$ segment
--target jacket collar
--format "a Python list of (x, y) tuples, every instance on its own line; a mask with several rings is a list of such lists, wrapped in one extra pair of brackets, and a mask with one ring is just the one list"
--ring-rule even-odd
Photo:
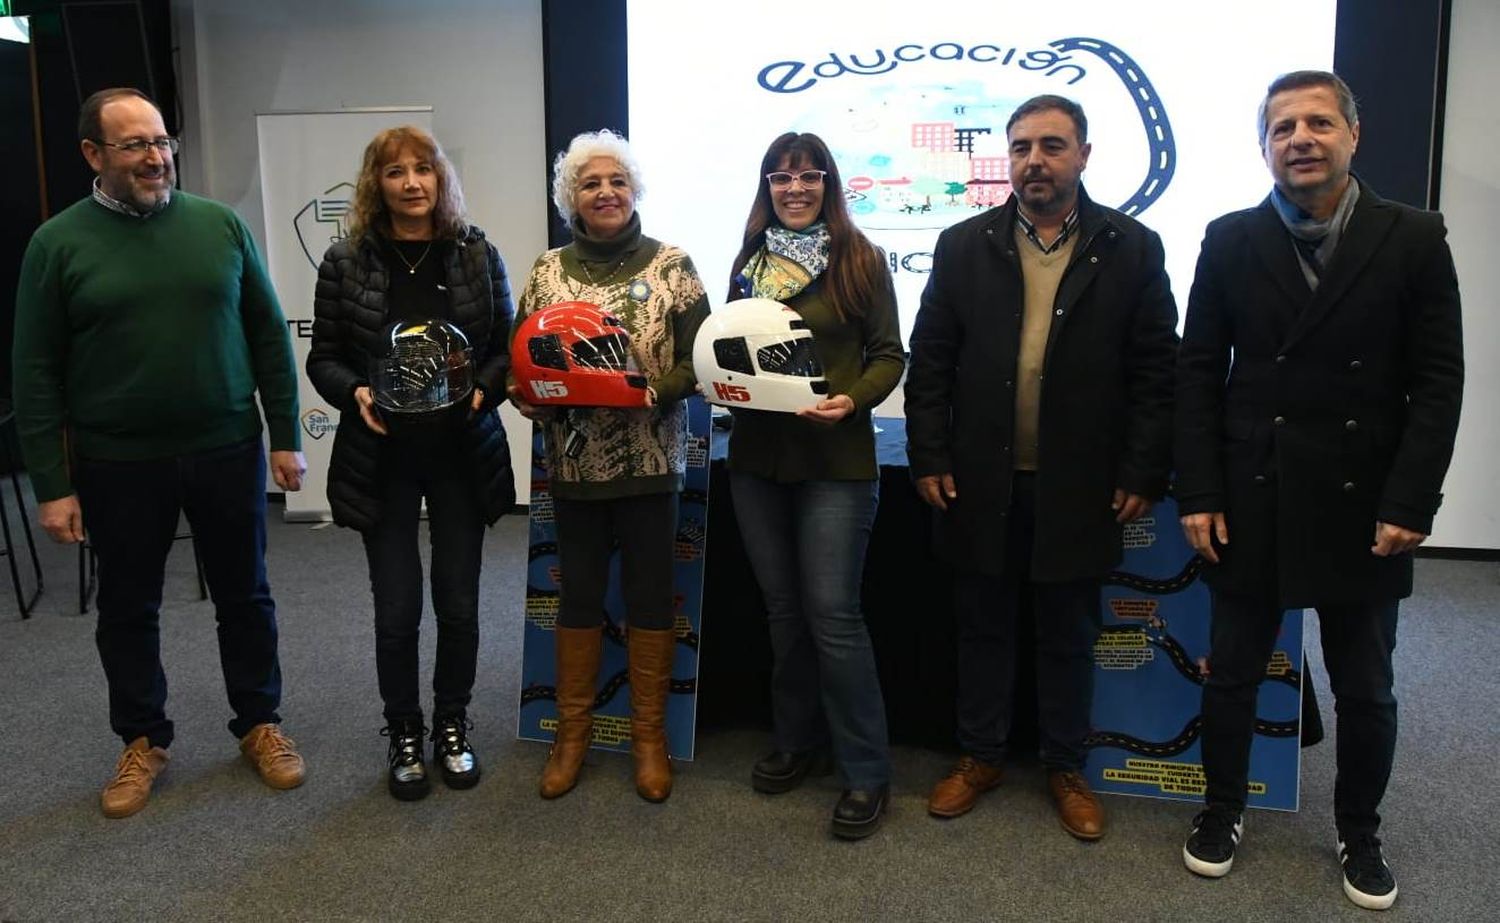
[(1310, 291), (1300, 269), (1289, 235), (1269, 196), (1252, 213), (1253, 228), (1252, 245), (1258, 257), (1293, 304), (1304, 306), (1288, 335), (1287, 346), (1299, 339), (1324, 318), (1342, 300), (1387, 237), (1398, 212), (1355, 174), (1350, 177), (1359, 184), (1359, 196), (1347, 225), (1315, 291)]
[[(1086, 241), (1101, 229), (1111, 223), (1107, 210), (1092, 201), (1080, 182), (1077, 201), (1078, 225), (1075, 236), (1078, 241)], [(987, 219), (982, 225), (983, 229), (991, 232), (989, 236), (1008, 246), (1015, 225), (1019, 204), (1017, 195), (1012, 194), (1004, 204), (990, 211)], [(1075, 253), (1082, 248), (1075, 247)]]

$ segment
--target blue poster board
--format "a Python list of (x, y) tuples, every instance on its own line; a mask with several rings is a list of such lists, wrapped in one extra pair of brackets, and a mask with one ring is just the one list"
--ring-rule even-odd
[[(699, 396), (689, 398), (686, 485), (681, 495), (674, 558), (674, 596), (677, 642), (666, 720), (669, 754), (676, 759), (691, 760), (693, 755), (707, 519), (710, 408)], [(558, 560), (552, 501), (541, 434), (536, 432), (532, 448), (532, 484), (529, 508), (529, 543), (518, 738), (551, 742), (556, 732), (554, 629), (558, 610), (560, 581), (564, 578)], [(630, 706), (623, 602), (620, 595), (618, 552), (612, 557), (609, 589), (606, 598), (607, 620), (595, 703), (592, 747), (624, 751), (630, 747)]]
[[(1125, 527), (1126, 551), (1120, 569), (1107, 578), (1102, 593), (1104, 626), (1095, 649), (1095, 694), (1087, 776), (1097, 791), (1201, 802), (1204, 790), (1200, 748), (1201, 662), (1209, 656), (1209, 593), (1199, 576), (1203, 564), (1185, 540), (1172, 499), (1157, 504), (1150, 515)], [(1293, 811), (1298, 806), (1303, 622), (1302, 610), (1287, 611), (1258, 697), (1255, 738), (1251, 750), (1248, 806)]]

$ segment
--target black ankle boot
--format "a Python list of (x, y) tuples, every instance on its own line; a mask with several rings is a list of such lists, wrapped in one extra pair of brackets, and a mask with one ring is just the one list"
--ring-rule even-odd
[(864, 790), (846, 790), (835, 807), (832, 820), (832, 834), (838, 838), (852, 840), (868, 837), (879, 829), (889, 800), (889, 784), (874, 789)]
[(752, 770), (752, 786), (755, 791), (766, 794), (778, 794), (791, 791), (800, 786), (807, 776), (827, 775), (831, 769), (829, 755), (826, 750), (819, 748), (801, 753), (774, 751), (755, 763)]
[(474, 725), (463, 715), (453, 715), (436, 719), (431, 738), (433, 742), (433, 760), (447, 786), (454, 789), (468, 789), (477, 784), (480, 778), (481, 770), (478, 759), (465, 734)]
[(419, 718), (393, 721), (380, 734), (389, 738), (388, 757), (388, 787), (390, 794), (398, 800), (413, 801), (426, 797), (430, 790), (430, 783), (423, 760), (424, 743), (423, 739), (426, 729)]

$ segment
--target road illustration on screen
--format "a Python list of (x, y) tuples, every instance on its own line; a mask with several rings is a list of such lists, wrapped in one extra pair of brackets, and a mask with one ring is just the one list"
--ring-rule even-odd
[[(887, 83), (867, 87), (857, 107), (832, 99), (833, 113), (821, 106), (804, 110), (793, 127), (797, 130), (828, 132), (831, 125), (841, 129), (832, 135), (844, 180), (844, 194), (857, 223), (866, 230), (939, 230), (984, 209), (1003, 204), (1011, 193), (1004, 123), (1025, 97), (998, 96), (989, 80), (972, 79), (950, 84)], [(1176, 166), (1175, 143), (1166, 109), (1140, 64), (1115, 45), (1095, 38), (1064, 38), (1049, 44), (1060, 56), (1076, 50), (1094, 55), (1128, 89), (1145, 134), (1147, 151), (1145, 177), (1117, 208), (1134, 217), (1149, 208), (1169, 186)], [(964, 47), (947, 42), (922, 52), (929, 55), (947, 45), (969, 57), (991, 46)], [(1080, 64), (1067, 64), (1073, 80), (1088, 75)], [(1051, 73), (1069, 58), (1043, 59)]]

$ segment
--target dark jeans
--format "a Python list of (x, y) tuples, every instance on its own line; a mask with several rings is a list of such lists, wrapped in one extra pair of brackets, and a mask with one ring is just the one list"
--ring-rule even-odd
[(750, 475), (731, 473), (732, 496), (743, 542), (765, 602), (773, 652), (772, 699), (776, 750), (800, 754), (830, 741), (847, 788), (871, 790), (889, 782), (891, 773), (886, 715), (873, 649), (861, 607), (861, 585), (865, 557), (878, 503), (878, 481), (816, 481), (782, 484)]
[[(1325, 661), (1335, 701), (1337, 719), (1335, 817), (1339, 832), (1346, 837), (1379, 830), (1379, 807), (1389, 780), (1397, 736), (1397, 704), (1393, 692), (1393, 652), (1396, 645), (1398, 604), (1395, 600), (1363, 604), (1317, 607)], [(1246, 803), (1249, 757), (1253, 736), (1258, 686), (1264, 677), (1282, 621), (1282, 610), (1276, 603), (1215, 593), (1212, 597), (1210, 668), (1202, 697), (1202, 749), (1208, 803), (1242, 811)]]
[(111, 727), (127, 743), (144, 734), (154, 746), (168, 747), (173, 739), (173, 724), (166, 716), (167, 681), (159, 657), (159, 617), (166, 559), (182, 513), (186, 515), (215, 607), (220, 661), (233, 717), (228, 728), (238, 738), (260, 723), (277, 723), (281, 691), (275, 610), (265, 570), (266, 461), (259, 438), (222, 448), (164, 459), (120, 462), (79, 459), (73, 477), (89, 539), (99, 561), (96, 641), (108, 683)]
[(561, 580), (558, 623), (567, 628), (591, 628), (603, 624), (612, 553), (617, 545), (620, 553), (620, 584), (628, 625), (647, 630), (666, 630), (675, 625), (674, 548), (677, 528), (678, 496), (676, 491), (598, 500), (572, 500), (553, 498)]
[(423, 601), (423, 574), (418, 539), (421, 500), (426, 497), (431, 549), (431, 591), (437, 631), (436, 653), (433, 677), (434, 717), (463, 716), (469, 703), (475, 678), (479, 639), (478, 618), (479, 582), (484, 524), (472, 461), (457, 448), (448, 453), (406, 453), (400, 444), (382, 446), (380, 477), (381, 519), (363, 535), (374, 600), (377, 674), (387, 722), (422, 718), (419, 687), (419, 640)]
[(1036, 672), (1041, 761), (1049, 769), (1077, 771), (1085, 766), (1093, 696), (1093, 648), (1101, 626), (1100, 580), (1042, 583), (1029, 580), (1035, 532), (1035, 475), (1016, 473), (1008, 519), (1005, 559), (1001, 576), (964, 572), (956, 575), (954, 604), (958, 643), (958, 739), (962, 751), (992, 765), (1003, 761), (1011, 727), (1016, 667), (1017, 620), (1025, 616), (1034, 619), (1036, 642)]

